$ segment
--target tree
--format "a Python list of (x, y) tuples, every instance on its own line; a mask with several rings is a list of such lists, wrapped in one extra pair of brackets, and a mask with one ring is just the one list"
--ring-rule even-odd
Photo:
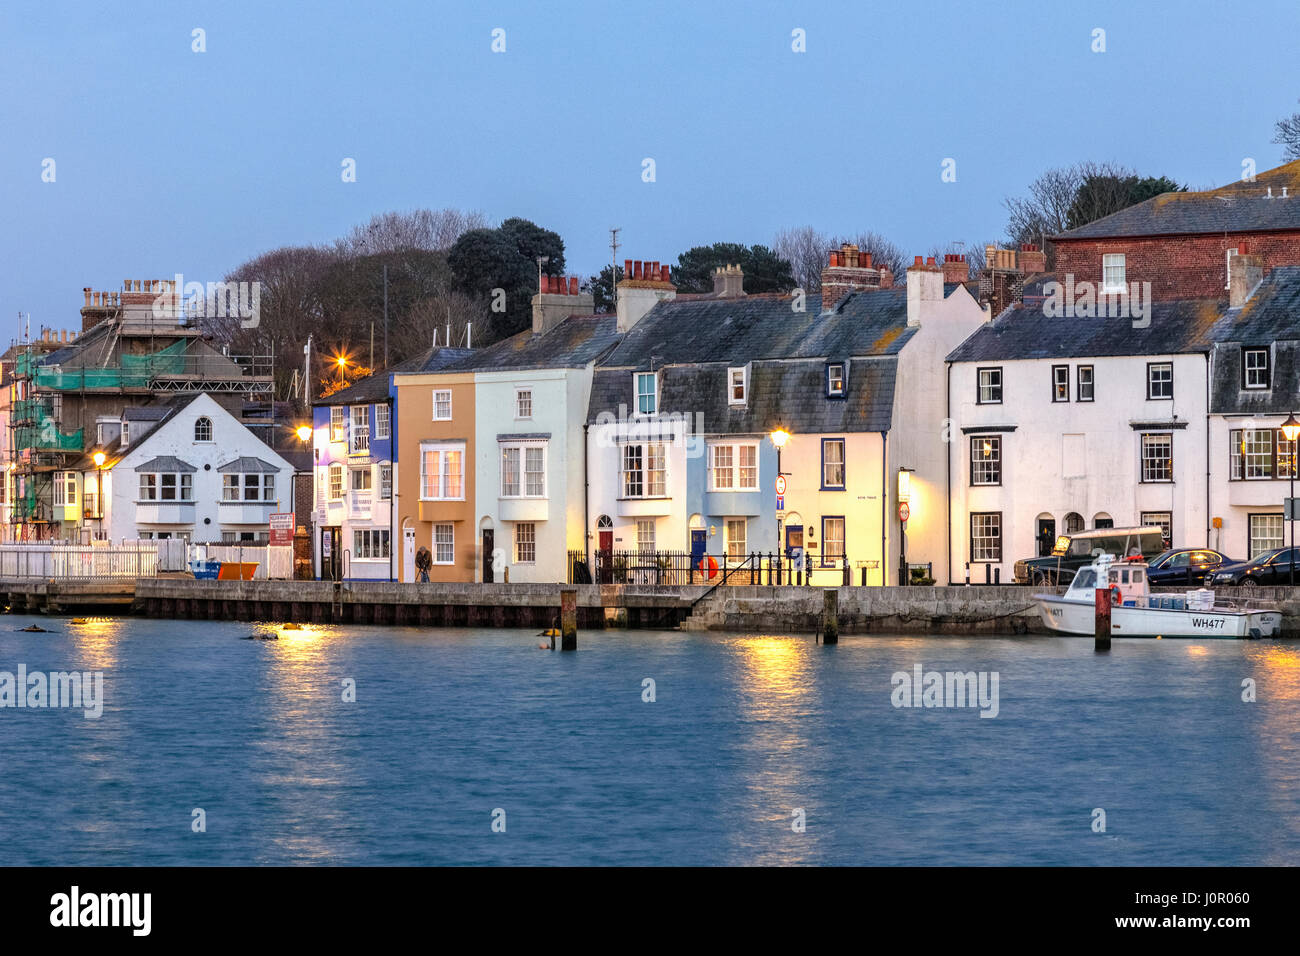
[[(605, 266), (598, 275), (589, 277), (583, 289), (593, 295), (595, 312), (600, 313), (606, 313), (612, 311), (615, 306), (613, 291), (614, 284), (624, 279), (624, 271), (622, 266)], [(614, 278), (611, 282), (611, 269), (614, 269)]]
[(1185, 187), (1163, 176), (1140, 178), (1133, 171), (1118, 167), (1101, 166), (1087, 172), (1080, 183), (1067, 214), (1068, 228), (1077, 228), (1165, 192), (1186, 191)]
[(373, 216), (367, 223), (354, 227), (346, 238), (336, 241), (336, 246), (344, 255), (359, 256), (404, 250), (446, 251), (464, 233), (473, 229), (487, 228), (489, 224), (482, 213), (447, 208), (440, 210), (418, 209), (402, 213), (391, 211)]
[(695, 246), (678, 256), (678, 264), (672, 271), (672, 278), (679, 292), (694, 293), (705, 293), (713, 291), (713, 271), (718, 268), (738, 263), (744, 273), (743, 287), (747, 293), (784, 292), (796, 287), (790, 263), (765, 246), (757, 245), (750, 247), (735, 243), (716, 243), (710, 246)]
[(1300, 111), (1280, 120), (1275, 125), (1275, 135), (1272, 142), (1284, 146), (1283, 160), (1287, 162), (1300, 158)]

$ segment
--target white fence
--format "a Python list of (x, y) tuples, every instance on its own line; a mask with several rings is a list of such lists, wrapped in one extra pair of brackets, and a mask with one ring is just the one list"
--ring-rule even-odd
[(254, 580), (277, 579), (291, 579), (293, 575), (293, 546), (220, 545), (208, 544), (191, 546), (192, 557), (201, 557), (204, 553), (209, 561), (251, 563), (256, 562), (257, 566), (253, 576)]
[(151, 577), (157, 575), (159, 554), (156, 541), (123, 541), (120, 545), (105, 541), (86, 545), (57, 542), (44, 542), (0, 545), (0, 578), (50, 578), (72, 580)]

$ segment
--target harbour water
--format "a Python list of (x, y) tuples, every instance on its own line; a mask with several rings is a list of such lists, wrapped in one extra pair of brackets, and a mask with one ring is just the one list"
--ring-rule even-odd
[[(0, 709), (0, 864), (990, 864), (1239, 865), (1300, 864), (1300, 644), (1277, 641), (1124, 641), (1100, 655), (1086, 638), (850, 636), (827, 648), (808, 636), (752, 636), (664, 632), (583, 632), (577, 654), (544, 651), (532, 631), (303, 626), (267, 641), (241, 639), (263, 628), (237, 623), (107, 619), (74, 625), (69, 619), (10, 616), (0, 621), (0, 671), (102, 671), (103, 716), (88, 720), (80, 709)], [(922, 670), (997, 673), (997, 716), (984, 719), (976, 707), (895, 707), (893, 674)], [(1256, 702), (1242, 701), (1244, 680), (1254, 680)], [(193, 832), (194, 810), (203, 809), (206, 832)], [(505, 833), (492, 830), (496, 810), (504, 811)], [(345, 681), (355, 681), (355, 701), (345, 701)], [(31, 622), (51, 632), (20, 633)]]

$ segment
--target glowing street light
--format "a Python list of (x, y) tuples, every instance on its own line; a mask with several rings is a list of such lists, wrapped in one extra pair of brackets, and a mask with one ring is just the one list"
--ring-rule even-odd
[(307, 425), (301, 425), (296, 430), (296, 434), (300, 441), (306, 442), (312, 438), (313, 430), (311, 426)]

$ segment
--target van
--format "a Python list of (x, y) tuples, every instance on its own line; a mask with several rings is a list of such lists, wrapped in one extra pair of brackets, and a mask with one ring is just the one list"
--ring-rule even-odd
[(1123, 528), (1095, 528), (1058, 536), (1050, 555), (1015, 561), (1014, 578), (1017, 584), (1050, 585), (1067, 585), (1079, 569), (1092, 563), (1096, 554), (1107, 553), (1120, 560), (1133, 556), (1140, 556), (1148, 560), (1166, 550), (1160, 525)]

